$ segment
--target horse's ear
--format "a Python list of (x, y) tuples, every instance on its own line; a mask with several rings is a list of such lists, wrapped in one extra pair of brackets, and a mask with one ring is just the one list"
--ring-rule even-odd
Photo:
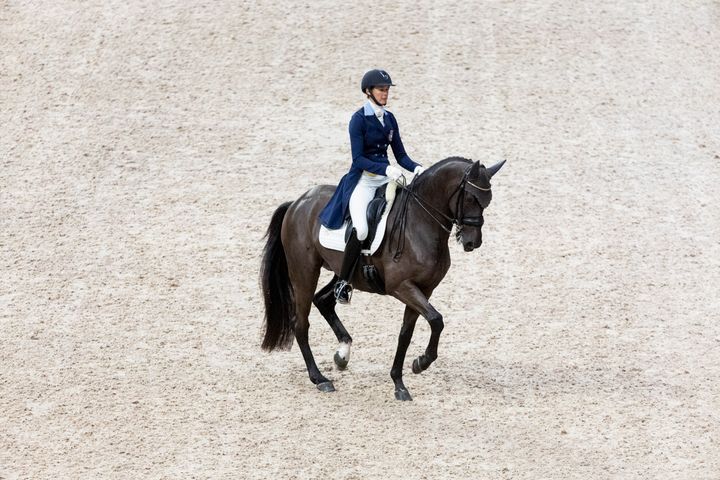
[(482, 166), (479, 161), (475, 161), (472, 166), (469, 173), (469, 178), (478, 178), (480, 173), (480, 167)]
[(506, 160), (501, 160), (503, 161), (499, 162), (492, 166), (486, 168), (486, 173), (487, 171), (488, 178), (492, 178), (492, 176), (498, 172), (506, 162)]

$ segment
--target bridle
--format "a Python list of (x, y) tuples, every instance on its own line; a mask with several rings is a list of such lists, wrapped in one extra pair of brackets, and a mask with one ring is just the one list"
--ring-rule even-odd
[[(451, 200), (453, 196), (457, 195), (454, 218), (447, 215), (432, 205), (426, 200), (419, 196), (412, 187), (412, 183), (409, 187), (403, 183), (398, 183), (408, 194), (405, 198), (391, 230), (390, 235), (391, 240), (399, 222), (399, 232), (397, 249), (393, 257), (394, 261), (398, 261), (404, 248), (405, 237), (404, 232), (407, 221), (407, 208), (409, 198), (413, 198), (416, 202), (443, 230), (450, 234), (454, 225), (457, 226), (456, 233), (458, 237), (462, 232), (463, 226), (480, 227), (483, 225), (482, 206), (480, 206), (481, 212), (479, 216), (464, 216), (464, 202), (467, 185), (479, 190), (487, 192), (491, 191), (491, 187), (481, 187), (473, 183), (468, 180), (469, 175), (472, 165), (465, 170), (461, 181), (450, 196)], [(447, 221), (450, 225), (446, 226)]]
[(477, 203), (480, 208), (480, 215), (475, 217), (468, 217), (464, 216), (464, 206), (465, 188), (467, 184), (481, 191), (491, 191), (490, 187), (486, 188), (476, 185), (469, 181), (468, 178), (471, 167), (468, 167), (465, 172), (462, 180), (458, 188), (458, 194), (456, 202), (456, 218), (454, 222), (457, 226), (458, 233), (462, 231), (463, 226), (466, 225), (473, 227), (482, 227), (483, 223), (483, 207)]
[[(403, 186), (412, 198), (436, 221), (446, 232), (451, 233), (453, 225), (457, 226), (460, 231), (464, 225), (472, 227), (479, 227), (483, 226), (482, 207), (480, 216), (464, 216), (464, 203), (466, 186), (470, 186), (478, 190), (487, 192), (491, 191), (491, 187), (481, 187), (473, 183), (468, 180), (469, 175), (472, 165), (465, 170), (462, 180), (450, 196), (450, 198), (457, 195), (454, 218), (448, 216), (430, 204), (411, 189)], [(446, 221), (450, 223), (449, 227), (445, 226), (444, 222), (440, 220), (428, 210), (428, 208), (440, 216)]]

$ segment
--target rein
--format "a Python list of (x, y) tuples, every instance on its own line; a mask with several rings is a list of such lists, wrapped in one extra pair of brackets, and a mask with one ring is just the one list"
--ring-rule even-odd
[[(466, 184), (481, 191), (491, 191), (490, 187), (481, 187), (473, 183), (468, 180), (469, 173), (472, 166), (469, 166), (465, 171), (462, 179), (460, 183), (450, 196), (450, 199), (457, 194), (456, 206), (455, 210), (456, 214), (455, 218), (451, 218), (422, 198), (415, 192), (412, 184), (408, 187), (405, 182), (405, 178), (397, 184), (409, 194), (404, 197), (398, 214), (395, 218), (390, 234), (391, 243), (395, 232), (399, 227), (399, 232), (396, 249), (393, 259), (395, 262), (399, 261), (405, 246), (405, 231), (407, 224), (407, 209), (410, 198), (413, 198), (422, 209), (445, 231), (450, 234), (454, 225), (457, 225), (457, 229), (458, 235), (462, 230), (463, 226), (482, 227), (482, 214), (478, 217), (466, 217), (463, 215), (464, 207), (463, 209)], [(434, 215), (430, 210), (441, 217), (451, 224), (448, 228), (445, 223)]]

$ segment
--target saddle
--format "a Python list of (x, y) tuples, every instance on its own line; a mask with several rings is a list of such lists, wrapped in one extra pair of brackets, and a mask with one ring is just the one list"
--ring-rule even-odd
[[(376, 190), (375, 196), (368, 206), (366, 211), (368, 223), (368, 237), (362, 244), (362, 253), (360, 257), (358, 266), (372, 291), (382, 294), (386, 293), (383, 279), (369, 258), (379, 248), (384, 236), (388, 217), (386, 196), (388, 185), (384, 185)], [(343, 251), (353, 228), (352, 222), (348, 214), (343, 226), (335, 230), (330, 230), (321, 225), (319, 231), (319, 241), (322, 246), (332, 250)], [(395, 192), (390, 192), (393, 199)]]
[[(375, 197), (369, 204), (367, 209), (368, 227), (369, 232), (368, 237), (362, 245), (362, 255), (371, 256), (378, 250), (384, 239), (387, 221), (394, 197), (394, 192), (387, 189), (388, 184), (377, 189)], [(328, 249), (338, 251), (344, 251), (347, 240), (353, 228), (349, 216), (345, 217), (343, 225), (337, 229), (331, 230), (322, 225), (319, 227), (318, 239), (321, 246)], [(390, 199), (385, 198), (390, 194)]]
[[(373, 198), (368, 205), (366, 212), (368, 227), (368, 236), (362, 245), (363, 249), (369, 249), (376, 235), (378, 226), (387, 205), (386, 196), (387, 183), (377, 189)], [(345, 242), (347, 242), (352, 231), (353, 225), (351, 218), (348, 213), (347, 219), (348, 221), (344, 236)]]

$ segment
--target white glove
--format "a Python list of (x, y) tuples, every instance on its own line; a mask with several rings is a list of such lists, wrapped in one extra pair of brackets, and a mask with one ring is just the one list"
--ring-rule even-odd
[(402, 170), (397, 167), (393, 165), (388, 165), (386, 168), (385, 175), (391, 179), (395, 181), (397, 181), (402, 175)]
[(422, 166), (417, 166), (416, 168), (415, 166), (414, 172), (415, 176), (420, 176), (426, 169)]

